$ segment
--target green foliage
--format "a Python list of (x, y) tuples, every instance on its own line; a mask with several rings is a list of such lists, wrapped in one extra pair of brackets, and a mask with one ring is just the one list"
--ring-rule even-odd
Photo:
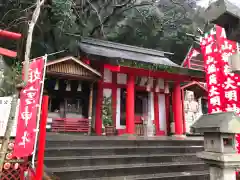
[(16, 90), (16, 85), (21, 83), (22, 81), (22, 63), (17, 62), (12, 66), (7, 66), (3, 74), (3, 80), (0, 89), (0, 96), (9, 96), (13, 94)]
[(103, 100), (102, 115), (103, 122), (104, 126), (111, 126), (113, 124), (112, 117), (112, 106), (111, 95), (110, 97), (106, 97), (104, 96)]
[[(166, 51), (174, 52), (173, 60), (179, 64), (183, 59), (192, 41), (185, 36), (185, 32), (194, 33), (194, 29), (200, 23), (204, 24), (204, 21), (197, 16), (199, 12), (195, 10), (197, 0), (193, 0), (190, 5), (188, 0), (163, 0), (159, 1), (145, 0), (140, 1), (132, 0), (83, 0), (79, 1), (69, 0), (47, 0), (42, 10), (33, 35), (33, 41), (31, 57), (41, 56), (46, 53), (50, 53), (62, 50), (67, 48), (74, 55), (79, 55), (77, 44), (81, 37), (86, 36), (114, 41), (127, 44)], [(11, 30), (23, 33), (24, 37), (20, 42), (18, 48), (19, 60), (23, 59), (25, 40), (27, 32), (27, 22), (31, 17), (34, 7), (35, 0), (2, 0), (3, 2), (0, 6), (0, 28)], [(4, 47), (11, 49), (16, 49), (15, 42), (2, 40), (0, 44), (4, 44)], [(58, 58), (57, 55), (51, 58)], [(61, 56), (66, 55), (62, 52)], [(196, 18), (196, 24), (194, 21)]]
[(154, 71), (161, 71), (171, 73), (176, 73), (180, 74), (191, 75), (197, 77), (203, 77), (204, 75), (202, 71), (193, 70), (185, 68), (171, 66), (163, 65), (148, 63), (142, 63), (134, 61), (128, 60), (121, 60), (120, 62), (119, 60), (119, 65), (125, 66), (138, 68), (147, 69)]

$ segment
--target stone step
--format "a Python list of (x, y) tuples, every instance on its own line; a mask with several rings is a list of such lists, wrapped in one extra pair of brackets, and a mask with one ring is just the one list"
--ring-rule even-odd
[(165, 146), (185, 146), (189, 145), (196, 146), (203, 146), (203, 141), (201, 140), (113, 140), (109, 139), (105, 140), (91, 140), (91, 142), (89, 145), (89, 141), (83, 140), (72, 140), (70, 139), (65, 141), (63, 140), (49, 140), (46, 142), (46, 146), (49, 147), (96, 147), (103, 147), (120, 146), (138, 146), (136, 147), (143, 146), (160, 146), (158, 145)]
[[(111, 177), (93, 178), (88, 178), (84, 180), (210, 180), (209, 171), (188, 171), (190, 172), (185, 172), (167, 173), (149, 174), (138, 175), (132, 176), (127, 176)], [(76, 180), (81, 180), (79, 179), (73, 179)]]
[(54, 168), (62, 166), (68, 167), (71, 166), (87, 166), (106, 165), (127, 164), (133, 164), (152, 163), (156, 163), (177, 162), (198, 162), (202, 161), (198, 158), (197, 158), (195, 153), (191, 153), (193, 154), (165, 154), (157, 155), (159, 154), (135, 155), (122, 155), (100, 156), (72, 156), (50, 157), (46, 157), (45, 160), (45, 165), (50, 168)]
[(175, 162), (171, 163), (159, 163), (151, 164), (153, 163), (133, 164), (122, 164), (118, 165), (96, 166), (90, 166), (66, 167), (52, 168), (48, 168), (48, 169), (61, 179), (66, 179), (70, 180), (75, 179), (91, 178), (110, 177), (115, 177), (124, 175), (126, 176), (133, 175), (137, 175), (150, 174), (150, 175), (159, 173), (174, 172), (197, 171), (206, 171), (208, 168), (204, 163), (200, 162), (189, 162), (185, 163), (179, 162)]
[(107, 147), (109, 148), (103, 147), (57, 147), (45, 148), (45, 157), (69, 156), (85, 156), (106, 155), (125, 155), (136, 154), (140, 155), (147, 154), (157, 154), (166, 153), (170, 154), (179, 153), (195, 153), (203, 150), (203, 146), (149, 146), (137, 147), (135, 146), (131, 147), (129, 146), (125, 147), (121, 147), (118, 146), (114, 147)]

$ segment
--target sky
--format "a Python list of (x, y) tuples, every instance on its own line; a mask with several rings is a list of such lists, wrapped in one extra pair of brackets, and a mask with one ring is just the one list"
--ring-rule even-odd
[[(208, 7), (209, 3), (209, 2), (213, 2), (218, 0), (201, 0), (199, 4), (200, 5), (204, 7)], [(240, 0), (227, 0), (230, 2), (234, 4), (239, 6), (240, 8)]]

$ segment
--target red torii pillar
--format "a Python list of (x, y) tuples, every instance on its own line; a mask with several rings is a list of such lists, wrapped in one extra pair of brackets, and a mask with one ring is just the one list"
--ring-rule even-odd
[(126, 106), (126, 133), (129, 134), (134, 134), (135, 132), (135, 120), (134, 122), (135, 116), (135, 83), (135, 76), (131, 74), (128, 74), (127, 81), (127, 89)]
[(175, 135), (179, 136), (183, 135), (183, 113), (182, 100), (181, 89), (180, 82), (175, 82), (174, 88), (173, 91), (173, 100), (172, 104), (174, 117), (175, 127)]
[[(0, 37), (5, 37), (10, 39), (17, 40), (21, 38), (23, 36), (19, 33), (16, 33), (8, 31), (2, 30), (0, 28)], [(3, 48), (0, 47), (0, 55), (2, 55), (14, 58), (17, 56), (17, 52)]]

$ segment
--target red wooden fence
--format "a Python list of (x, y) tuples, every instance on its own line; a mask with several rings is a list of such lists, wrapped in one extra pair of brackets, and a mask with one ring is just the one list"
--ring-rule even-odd
[(79, 132), (86, 133), (88, 132), (90, 127), (89, 126), (89, 119), (81, 118), (60, 118), (56, 119), (53, 119), (52, 124), (52, 131), (55, 132)]

